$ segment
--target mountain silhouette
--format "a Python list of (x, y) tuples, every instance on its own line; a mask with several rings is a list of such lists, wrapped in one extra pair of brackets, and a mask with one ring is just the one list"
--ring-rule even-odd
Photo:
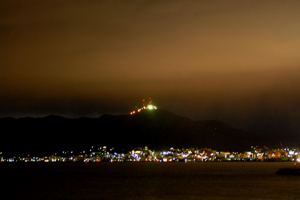
[(76, 119), (71, 119), (53, 115), (41, 118), (21, 118), (17, 119), (11, 118), (4, 118), (0, 119), (0, 123), (3, 131), (0, 151), (13, 154), (25, 154), (30, 153), (39, 154), (57, 152), (64, 150), (82, 150), (88, 148), (92, 145), (97, 146), (109, 146), (114, 147), (116, 151), (127, 151), (137, 147), (147, 146), (151, 149), (160, 150), (165, 150), (171, 147), (180, 148), (187, 148), (191, 147), (200, 148), (210, 148), (221, 151), (243, 151), (250, 150), (251, 146), (260, 145), (269, 145), (272, 143), (266, 138), (239, 130), (220, 121), (212, 120), (195, 121), (175, 114), (165, 110), (157, 109), (159, 110), (144, 110), (133, 115), (115, 115), (105, 114), (97, 118), (90, 118), (84, 117)]

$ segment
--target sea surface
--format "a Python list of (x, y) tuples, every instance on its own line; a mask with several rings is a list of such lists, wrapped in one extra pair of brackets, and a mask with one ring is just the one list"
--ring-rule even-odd
[(204, 199), (211, 200), (215, 199), (219, 200), (246, 199), (270, 199), (274, 200), (295, 199), (300, 199), (300, 176), (276, 175), (275, 172), (279, 169), (285, 167), (292, 167), (294, 163), (288, 162), (208, 162), (174, 163), (153, 163), (137, 162), (131, 163), (126, 163), (0, 163), (1, 177), (2, 186), (0, 195), (6, 199), (114, 199)]

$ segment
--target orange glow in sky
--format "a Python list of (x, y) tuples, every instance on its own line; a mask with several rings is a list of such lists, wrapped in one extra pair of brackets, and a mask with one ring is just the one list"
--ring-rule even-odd
[(287, 131), (295, 134), (300, 131), (296, 128), (299, 121), (300, 101), (300, 24), (300, 1), (295, 0), (285, 1), (241, 1), (237, 0), (219, 1), (187, 1), (175, 0), (153, 1), (61, 1), (57, 0), (47, 1), (29, 1), (14, 0), (1, 2), (0, 33), (0, 117), (56, 114), (68, 116), (98, 116), (104, 113), (129, 113), (134, 105), (140, 105), (138, 99), (149, 95), (155, 99), (155, 104), (159, 107), (193, 119), (219, 119), (249, 131), (270, 132), (276, 131), (280, 132)]

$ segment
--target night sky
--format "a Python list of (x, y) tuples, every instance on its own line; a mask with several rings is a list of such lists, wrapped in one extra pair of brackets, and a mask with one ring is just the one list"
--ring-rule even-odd
[(217, 119), (243, 130), (258, 134), (279, 137), (291, 137), (300, 143), (300, 22), (300, 1), (296, 0), (283, 1), (271, 0), (262, 1), (246, 0), (197, 1), (169, 0), (104, 1), (56, 0), (43, 1), (31, 0), (1, 0), (0, 5), (0, 117), (39, 117), (53, 114), (68, 117), (98, 117), (103, 113), (120, 114), (128, 114), (133, 108), (142, 106), (142, 99), (151, 97), (158, 107), (195, 120)]

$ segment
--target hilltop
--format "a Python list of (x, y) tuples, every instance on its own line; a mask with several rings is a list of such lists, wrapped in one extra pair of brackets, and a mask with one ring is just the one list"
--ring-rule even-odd
[(187, 148), (192, 147), (204, 148), (205, 147), (225, 151), (241, 151), (250, 150), (252, 145), (270, 145), (270, 141), (260, 136), (242, 131), (235, 128), (220, 121), (214, 120), (195, 121), (175, 114), (165, 110), (157, 109), (159, 110), (145, 110), (134, 115), (113, 115), (107, 114), (103, 115), (98, 118), (81, 118), (73, 119), (56, 116), (49, 116), (41, 118), (21, 118), (17, 119), (11, 118), (4, 118), (0, 119), (2, 130), (7, 130), (2, 133), (2, 142), (0, 151), (8, 151), (16, 153), (44, 153), (59, 151), (69, 149), (78, 149), (87, 148), (91, 145), (101, 146), (103, 145), (112, 146), (117, 149), (125, 151), (140, 146), (149, 146), (149, 148), (158, 150), (173, 147), (183, 147)]

